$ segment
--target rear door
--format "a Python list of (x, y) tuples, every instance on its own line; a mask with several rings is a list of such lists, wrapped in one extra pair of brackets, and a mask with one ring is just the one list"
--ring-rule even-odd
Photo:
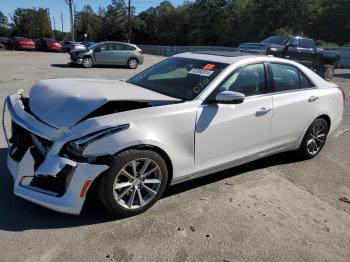
[(314, 87), (313, 83), (297, 68), (289, 64), (275, 63), (271, 63), (270, 66), (271, 79), (273, 80), (273, 91), (272, 95), (273, 107), (273, 114), (270, 134), (269, 139), (270, 147), (278, 147), (291, 145), (297, 141), (312, 120), (315, 114), (318, 102), (318, 89)]
[(121, 43), (116, 43), (116, 63), (119, 65), (126, 65), (128, 61), (132, 54), (132, 52), (135, 48), (129, 45)]

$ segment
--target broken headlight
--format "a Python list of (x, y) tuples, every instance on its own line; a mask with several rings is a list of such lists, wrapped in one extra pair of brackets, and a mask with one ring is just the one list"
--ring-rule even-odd
[(119, 132), (128, 128), (129, 128), (129, 124), (124, 124), (126, 125), (120, 125), (115, 127), (109, 128), (89, 134), (78, 139), (74, 140), (71, 141), (66, 144), (65, 145), (61, 151), (60, 155), (67, 158), (76, 159), (96, 157), (94, 156), (85, 156), (87, 157), (82, 156), (83, 152), (88, 145), (95, 141), (117, 132)]

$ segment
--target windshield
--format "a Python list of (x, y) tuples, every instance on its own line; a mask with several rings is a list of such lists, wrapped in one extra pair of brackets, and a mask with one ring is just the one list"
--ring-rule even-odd
[(199, 95), (210, 82), (228, 66), (228, 64), (220, 63), (209, 61), (187, 58), (171, 57), (147, 69), (139, 74), (128, 80), (128, 82), (156, 92), (187, 101), (192, 100)]
[(272, 36), (262, 41), (261, 43), (269, 43), (281, 45), (290, 37), (284, 36)]

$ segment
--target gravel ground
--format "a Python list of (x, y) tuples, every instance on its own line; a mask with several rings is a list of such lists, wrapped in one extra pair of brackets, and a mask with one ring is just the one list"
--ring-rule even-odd
[[(64, 215), (38, 206), (16, 197), (12, 193), (12, 180), (6, 166), (6, 149), (4, 139), (0, 137), (0, 261), (268, 261), (350, 261), (350, 205), (337, 199), (341, 196), (350, 197), (350, 107), (348, 98), (343, 121), (337, 131), (331, 135), (324, 149), (318, 157), (312, 160), (299, 162), (290, 153), (271, 157), (169, 188), (165, 196), (152, 208), (144, 214), (130, 218), (115, 221), (94, 198), (89, 198), (81, 216)], [(22, 87), (26, 92), (30, 86), (40, 79), (71, 77), (118, 79), (127, 78), (164, 58), (145, 55), (145, 64), (135, 71), (122, 68), (95, 68), (91, 69), (71, 68), (66, 65), (68, 58), (67, 54), (28, 52), (13, 52), (1, 51), (0, 56), (0, 99)], [(350, 95), (350, 70), (337, 70), (337, 77), (334, 81), (344, 86)]]

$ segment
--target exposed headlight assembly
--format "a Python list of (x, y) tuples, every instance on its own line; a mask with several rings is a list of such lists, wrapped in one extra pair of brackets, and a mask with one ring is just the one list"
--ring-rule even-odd
[(91, 161), (87, 161), (95, 158), (99, 156), (82, 156), (82, 154), (86, 147), (91, 143), (110, 135), (121, 131), (126, 129), (130, 127), (129, 123), (123, 125), (119, 125), (115, 127), (109, 128), (92, 133), (78, 139), (74, 140), (71, 141), (66, 144), (61, 151), (60, 155), (75, 160), (81, 160), (89, 162)]

